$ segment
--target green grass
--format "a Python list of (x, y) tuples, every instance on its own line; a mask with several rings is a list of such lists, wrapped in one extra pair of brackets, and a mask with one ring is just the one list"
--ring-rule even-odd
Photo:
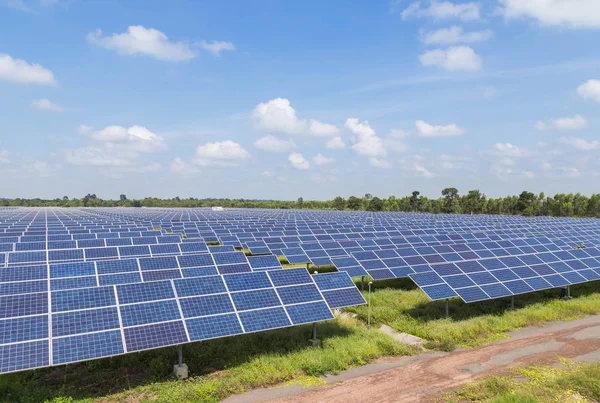
[[(507, 298), (478, 303), (466, 304), (458, 299), (449, 300), (450, 317), (445, 319), (444, 302), (433, 302), (409, 280), (400, 279), (373, 283), (371, 314), (371, 322), (377, 324), (385, 324), (399, 331), (415, 335), (426, 340), (429, 348), (450, 351), (457, 347), (472, 347), (490, 343), (506, 337), (507, 332), (526, 326), (539, 326), (548, 321), (563, 320), (571, 320), (600, 312), (600, 293), (596, 293), (600, 282), (594, 282), (571, 287), (571, 293), (574, 298), (567, 300), (560, 298), (560, 290), (552, 290), (527, 294), (515, 297), (515, 310), (509, 310), (510, 302)], [(367, 306), (346, 308), (358, 314), (360, 318), (366, 321), (368, 313)], [(368, 292), (362, 293), (368, 300)]]
[(189, 367), (191, 378), (185, 381), (176, 381), (170, 375), (173, 365), (177, 359), (177, 351), (175, 347), (52, 368), (0, 376), (0, 402), (41, 402), (56, 399), (54, 403), (74, 401), (93, 401), (102, 397), (101, 401), (143, 401), (176, 402), (204, 402), (217, 401), (229, 395), (255, 388), (293, 381), (303, 384), (318, 384), (320, 375), (339, 372), (352, 367), (363, 365), (378, 357), (413, 354), (414, 350), (398, 344), (391, 338), (377, 331), (370, 331), (359, 321), (337, 320), (318, 324), (318, 335), (323, 341), (322, 348), (312, 347), (308, 341), (312, 327), (307, 325), (186, 345), (183, 350), (184, 360)]
[(447, 395), (444, 400), (448, 402), (528, 403), (547, 402), (565, 403), (574, 402), (582, 403), (587, 402), (591, 403), (600, 401), (600, 364), (577, 364), (569, 361), (563, 360), (564, 365), (560, 367), (540, 366), (528, 367), (515, 370), (512, 375), (503, 377), (491, 376), (475, 383), (466, 385), (458, 391)]

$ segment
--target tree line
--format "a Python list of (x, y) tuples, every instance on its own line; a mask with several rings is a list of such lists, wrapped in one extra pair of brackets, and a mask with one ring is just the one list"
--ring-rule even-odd
[(374, 197), (368, 193), (361, 197), (352, 196), (345, 198), (339, 196), (331, 200), (320, 201), (316, 200), (305, 200), (301, 197), (295, 201), (199, 198), (180, 198), (162, 199), (149, 197), (142, 199), (130, 199), (123, 193), (118, 200), (102, 199), (93, 194), (88, 194), (80, 199), (66, 197), (54, 199), (0, 199), (0, 206), (13, 206), (36, 207), (50, 206), (59, 207), (194, 207), (255, 208), (282, 209), (317, 209), (369, 211), (408, 212), (468, 214), (485, 214), (508, 215), (578, 217), (600, 217), (600, 194), (594, 194), (589, 197), (581, 194), (557, 194), (552, 197), (546, 196), (543, 192), (538, 194), (524, 191), (518, 195), (495, 198), (490, 198), (478, 190), (471, 190), (461, 195), (457, 188), (443, 188), (440, 198), (431, 198), (421, 195), (419, 191), (413, 191), (411, 195), (402, 197), (390, 196), (386, 198)]

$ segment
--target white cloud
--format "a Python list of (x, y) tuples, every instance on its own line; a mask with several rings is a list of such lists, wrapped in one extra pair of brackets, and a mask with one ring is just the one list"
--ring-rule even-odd
[(560, 118), (553, 120), (548, 124), (540, 121), (535, 124), (536, 129), (541, 131), (550, 130), (555, 129), (553, 130), (566, 131), (581, 130), (587, 127), (587, 122), (581, 115), (577, 114), (576, 116), (570, 117)]
[(439, 29), (435, 31), (431, 31), (424, 34), (421, 38), (422, 42), (426, 44), (448, 44), (486, 42), (493, 37), (493, 32), (489, 29), (481, 31), (468, 32), (464, 32), (462, 26), (451, 26), (453, 27)]
[(172, 173), (184, 176), (197, 174), (199, 172), (199, 169), (186, 163), (180, 157), (175, 157), (170, 164), (170, 170)]
[(588, 141), (584, 139), (575, 137), (563, 137), (559, 139), (560, 143), (568, 145), (574, 148), (579, 150), (586, 151), (594, 150), (600, 148), (600, 141), (596, 140)]
[(413, 168), (417, 175), (427, 178), (431, 178), (435, 175), (433, 173), (428, 170), (423, 166), (421, 164), (415, 163)]
[(0, 54), (0, 80), (10, 81), (20, 83), (28, 84), (57, 85), (57, 83), (52, 72), (39, 64), (30, 64), (24, 60), (20, 59), (14, 59), (9, 54)]
[(89, 126), (81, 124), (81, 125), (78, 126), (77, 131), (80, 135), (86, 135), (90, 134), (93, 130), (93, 128)]
[(407, 8), (403, 11), (401, 15), (404, 20), (410, 17), (420, 18), (423, 17), (430, 17), (437, 20), (458, 19), (465, 21), (472, 21), (480, 19), (480, 5), (476, 2), (458, 4), (454, 4), (448, 1), (441, 1), (431, 0), (429, 7), (421, 8), (421, 2), (419, 1), (414, 2)]
[(595, 0), (501, 0), (502, 6), (500, 10), (503, 15), (507, 18), (521, 18), (528, 17), (538, 20), (542, 25), (563, 26), (573, 28), (600, 28), (600, 2)]
[(348, 118), (345, 123), (345, 127), (358, 137), (352, 147), (354, 151), (361, 155), (369, 157), (381, 157), (386, 155), (387, 153), (384, 147), (382, 139), (377, 136), (375, 132), (370, 126), (368, 121), (361, 122), (356, 118)]
[(104, 166), (124, 166), (130, 164), (133, 160), (133, 156), (128, 157), (127, 155), (113, 152), (104, 148), (91, 146), (73, 149), (65, 149), (65, 159), (69, 164), (83, 166), (83, 165)]
[(271, 135), (267, 136), (263, 137), (254, 142), (254, 146), (258, 148), (266, 151), (275, 152), (286, 152), (297, 147), (292, 140), (285, 140), (279, 139)]
[(302, 154), (298, 153), (291, 153), (288, 157), (288, 159), (296, 169), (306, 169), (310, 168), (310, 163), (304, 158)]
[[(530, 152), (524, 149), (518, 147), (510, 143), (501, 143), (499, 142), (494, 145), (492, 149), (494, 153), (500, 156), (509, 157), (521, 157), (530, 155)], [(508, 159), (503, 162), (505, 166), (506, 165), (510, 165), (514, 162)]]
[(483, 93), (483, 97), (487, 99), (490, 99), (495, 97), (497, 93), (497, 91), (495, 87), (487, 86), (489, 87), (484, 88)]
[(198, 146), (196, 150), (196, 156), (195, 163), (201, 166), (238, 166), (242, 160), (250, 157), (250, 154), (239, 144), (230, 140), (208, 143)]
[(125, 149), (138, 152), (153, 152), (165, 150), (167, 147), (164, 139), (146, 128), (141, 126), (132, 126), (128, 128), (115, 125), (111, 125), (99, 131), (93, 131), (89, 134), (92, 139), (104, 143), (107, 147), (117, 149)]
[(209, 42), (202, 40), (199, 45), (202, 49), (206, 50), (216, 56), (220, 56), (221, 52), (226, 51), (231, 51), (235, 50), (235, 46), (231, 42), (221, 41), (215, 41)]
[(561, 169), (563, 178), (564, 177), (571, 178), (573, 178), (581, 176), (581, 172), (576, 168), (572, 167), (566, 167)]
[(273, 179), (280, 182), (284, 182), (288, 179), (284, 176), (280, 175), (278, 175), (272, 171), (268, 170), (264, 171), (263, 171), (261, 175), (264, 177)]
[(339, 133), (339, 129), (335, 126), (312, 119), (308, 122), (297, 117), (296, 112), (288, 99), (282, 98), (277, 98), (267, 102), (258, 104), (254, 109), (252, 113), (252, 117), (255, 126), (258, 130), (274, 133), (279, 133), (292, 135), (299, 134), (307, 134), (315, 136), (332, 136)]
[(415, 126), (418, 132), (420, 137), (449, 137), (460, 136), (465, 134), (465, 130), (459, 126), (453, 123), (445, 126), (437, 126), (431, 125), (426, 122), (422, 120), (415, 121)]
[(592, 99), (600, 103), (600, 80), (589, 79), (586, 83), (579, 86), (577, 90), (580, 96), (581, 96), (585, 99)]
[(63, 112), (64, 108), (62, 106), (53, 103), (47, 99), (39, 99), (32, 101), (32, 102), (31, 106), (36, 109), (40, 110), (56, 112)]
[(338, 136), (333, 138), (326, 143), (326, 148), (331, 149), (341, 149), (345, 148), (345, 144), (342, 139)]
[(324, 165), (329, 164), (335, 162), (335, 159), (331, 158), (325, 156), (320, 153), (318, 153), (312, 160), (314, 164), (319, 165)]
[(531, 179), (535, 178), (535, 174), (533, 172), (529, 171), (523, 171), (522, 175), (527, 179)]
[(127, 32), (110, 36), (103, 36), (100, 29), (93, 33), (91, 31), (87, 36), (87, 40), (92, 43), (110, 50), (114, 50), (121, 55), (132, 55), (141, 54), (148, 55), (160, 60), (175, 62), (188, 60), (193, 58), (197, 55), (187, 44), (180, 42), (171, 42), (165, 34), (155, 29), (148, 29), (142, 26), (129, 26)]
[(458, 46), (454, 47), (451, 47), (445, 50), (439, 49), (429, 51), (419, 56), (421, 64), (425, 66), (436, 66), (451, 71), (468, 71), (472, 72), (481, 70), (482, 66), (482, 61), (480, 56), (471, 48), (467, 46)]
[(389, 150), (397, 152), (405, 152), (409, 150), (410, 148), (407, 144), (401, 141), (389, 137), (384, 140), (384, 147)]
[(371, 165), (378, 168), (391, 168), (392, 166), (390, 162), (382, 158), (370, 157), (368, 160), (370, 165)]
[(25, 12), (32, 12), (31, 8), (28, 7), (23, 0), (6, 0), (5, 4), (6, 4), (7, 7), (17, 10)]
[(334, 125), (320, 122), (316, 120), (312, 119), (309, 121), (308, 130), (309, 134), (316, 136), (334, 136), (339, 133), (339, 129)]
[(7, 164), (10, 162), (9, 155), (8, 151), (4, 150), (0, 150), (0, 164)]

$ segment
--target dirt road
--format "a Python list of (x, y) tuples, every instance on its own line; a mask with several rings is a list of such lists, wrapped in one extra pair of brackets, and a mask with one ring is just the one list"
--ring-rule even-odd
[(524, 365), (541, 364), (549, 364), (557, 361), (558, 357), (565, 357), (585, 362), (600, 362), (600, 314), (579, 320), (567, 322), (554, 322), (539, 328), (535, 327), (525, 328), (511, 333), (510, 338), (501, 342), (480, 348), (460, 350), (450, 353), (429, 353), (411, 357), (383, 359), (363, 367), (353, 369), (336, 376), (329, 376), (324, 378), (328, 385), (310, 388), (304, 388), (298, 385), (271, 389), (260, 389), (226, 399), (226, 403), (275, 401), (300, 403), (329, 402), (423, 402), (461, 385), (486, 375), (506, 373), (510, 368)]

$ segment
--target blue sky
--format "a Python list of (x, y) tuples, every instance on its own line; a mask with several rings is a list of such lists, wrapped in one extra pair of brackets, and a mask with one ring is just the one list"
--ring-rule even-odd
[(158, 1), (0, 0), (0, 184), (2, 197), (77, 197), (93, 192), (102, 198), (135, 197), (228, 197), (233, 198), (320, 199), (369, 193), (380, 196), (409, 194), (413, 189), (435, 198), (443, 187), (456, 186), (462, 193), (476, 188), (493, 197), (530, 191), (594, 193), (600, 176), (600, 51), (600, 2), (593, 0), (392, 1), (257, 1)]

